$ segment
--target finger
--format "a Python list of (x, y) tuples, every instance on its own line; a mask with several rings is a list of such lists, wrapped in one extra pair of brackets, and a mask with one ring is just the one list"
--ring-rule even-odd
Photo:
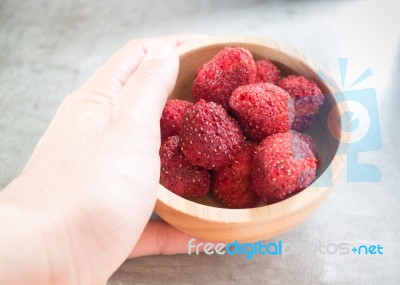
[(137, 128), (141, 126), (149, 128), (159, 125), (159, 120), (166, 101), (175, 84), (178, 72), (179, 62), (177, 54), (174, 47), (164, 42), (159, 41), (150, 44), (142, 61), (132, 76), (126, 82), (116, 103), (117, 112), (121, 114), (125, 117), (123, 121), (135, 122)]
[[(174, 228), (168, 224), (162, 221), (158, 221), (150, 220), (138, 242), (133, 250), (129, 256), (129, 258), (140, 257), (138, 256), (157, 255), (161, 254), (163, 255), (167, 255), (183, 253), (188, 253), (188, 243), (193, 237), (182, 232)], [(203, 240), (197, 240), (192, 244), (195, 245)], [(198, 249), (202, 252), (202, 247)]]
[(194, 34), (181, 34), (177, 35), (174, 35), (157, 38), (151, 38), (136, 40), (132, 40), (127, 43), (106, 62), (86, 83), (84, 87), (96, 88), (94, 90), (101, 90), (102, 87), (110, 90), (110, 93), (117, 94), (118, 92), (137, 68), (145, 55), (149, 44), (158, 40), (166, 42), (175, 47), (187, 42), (204, 37), (206, 35)]

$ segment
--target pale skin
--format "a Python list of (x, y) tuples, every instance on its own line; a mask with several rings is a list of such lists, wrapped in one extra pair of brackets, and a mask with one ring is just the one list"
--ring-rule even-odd
[(155, 254), (173, 254), (187, 251), (187, 244), (191, 237), (174, 229), (162, 221), (148, 221), (156, 201), (160, 167), (159, 155), (160, 139), (159, 120), (166, 101), (175, 84), (180, 63), (174, 47), (200, 36), (190, 35), (179, 35), (154, 39), (132, 40), (115, 54), (81, 87), (65, 98), (47, 130), (38, 143), (32, 155), (21, 174), (0, 192), (0, 284), (105, 284), (110, 276), (127, 258)]

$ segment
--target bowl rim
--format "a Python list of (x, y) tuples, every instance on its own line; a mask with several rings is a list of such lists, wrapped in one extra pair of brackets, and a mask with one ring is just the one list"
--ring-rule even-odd
[[(261, 206), (256, 208), (236, 209), (219, 208), (198, 203), (188, 200), (177, 195), (159, 184), (157, 196), (157, 202), (166, 205), (176, 211), (194, 218), (211, 222), (235, 224), (258, 223), (262, 223), (267, 220), (278, 219), (284, 216), (294, 215), (306, 207), (310, 209), (315, 202), (326, 198), (341, 172), (346, 161), (347, 156), (345, 152), (338, 154), (337, 150), (329, 166), (332, 170), (331, 182), (327, 181), (326, 185), (331, 186), (317, 186), (316, 182), (326, 178), (322, 176), (318, 177), (310, 186), (289, 198), (274, 204)], [(329, 73), (321, 66), (305, 54), (294, 48), (276, 41), (256, 37), (238, 36), (230, 36), (212, 36), (191, 42), (189, 42), (177, 47), (177, 52), (180, 57), (193, 50), (213, 46), (219, 46), (224, 45), (228, 46), (244, 44), (270, 48), (280, 53), (284, 52), (290, 61), (296, 62), (300, 62), (308, 67), (316, 74), (321, 74), (330, 81), (328, 88), (331, 94), (342, 92), (338, 85)], [(340, 130), (340, 137), (338, 149), (343, 147), (343, 142), (351, 141), (349, 135)], [(342, 104), (336, 104), (340, 115), (346, 108), (346, 102)], [(334, 103), (338, 103), (337, 99), (333, 97)], [(155, 212), (158, 213), (156, 206)]]

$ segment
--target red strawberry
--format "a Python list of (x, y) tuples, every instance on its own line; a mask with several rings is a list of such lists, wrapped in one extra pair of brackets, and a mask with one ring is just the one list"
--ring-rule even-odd
[(264, 59), (256, 61), (257, 72), (256, 76), (255, 83), (266, 83), (277, 84), (277, 83), (281, 77), (281, 72), (275, 64), (274, 64), (270, 61), (266, 59)]
[(311, 128), (315, 120), (316, 116), (312, 114), (310, 115), (296, 115), (291, 126), (292, 129), (296, 131), (303, 132)]
[(212, 177), (212, 188), (215, 195), (222, 203), (232, 208), (251, 208), (256, 206), (260, 201), (260, 199), (250, 186), (250, 178), (254, 149), (255, 144), (247, 141), (243, 149), (234, 155), (233, 161), (229, 164), (215, 171)]
[(162, 114), (160, 122), (161, 132), (161, 139), (164, 140), (170, 136), (179, 135), (180, 130), (184, 114), (187, 109), (193, 105), (192, 103), (184, 100), (174, 99), (176, 100), (171, 100), (167, 101)]
[(197, 102), (201, 99), (218, 103), (227, 109), (229, 104), (229, 99), (233, 91), (239, 86), (251, 83), (255, 80), (256, 72), (256, 66), (251, 54), (247, 49), (239, 47), (235, 48), (226, 47), (222, 50), (211, 60), (200, 67), (196, 71), (196, 77), (194, 81), (193, 89), (194, 101)]
[(247, 136), (254, 141), (260, 141), (270, 135), (289, 131), (294, 115), (294, 109), (292, 100), (287, 92), (280, 88), (272, 84), (266, 83), (258, 83), (238, 87), (233, 93), (230, 99), (230, 107), (234, 116), (238, 121)]
[(219, 105), (213, 102), (208, 102), (201, 100), (186, 111), (180, 133), (181, 139), (180, 145), (182, 150), (188, 161), (195, 165), (203, 167), (207, 169), (216, 169), (229, 163), (232, 159), (234, 154), (240, 151), (244, 143), (245, 139), (237, 122), (227, 114), (226, 110)]
[(264, 139), (256, 149), (252, 169), (252, 187), (265, 203), (270, 204), (283, 200), (307, 187), (315, 180), (316, 174), (317, 161), (308, 144), (302, 137), (292, 130), (291, 132), (275, 134)]
[(301, 76), (290, 75), (290, 76), (283, 78), (279, 81), (278, 86), (287, 91), (295, 100), (295, 109), (296, 115), (307, 115), (314, 114), (318, 113), (318, 108), (322, 105), (324, 101), (324, 97), (321, 90), (316, 83)]
[(160, 149), (161, 167), (160, 184), (181, 197), (188, 198), (202, 197), (210, 190), (210, 174), (206, 169), (191, 165), (180, 151), (179, 146), (179, 136), (171, 136), (164, 141)]
[(314, 138), (307, 134), (301, 133), (295, 131), (291, 131), (292, 136), (298, 136), (300, 140), (303, 140), (307, 145), (309, 147), (315, 158), (318, 158), (317, 145), (314, 139)]

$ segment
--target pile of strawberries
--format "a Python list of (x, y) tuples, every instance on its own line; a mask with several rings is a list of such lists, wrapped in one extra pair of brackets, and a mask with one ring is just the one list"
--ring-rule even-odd
[(165, 106), (160, 123), (161, 127), (162, 144), (160, 149), (161, 167), (160, 183), (171, 191), (185, 198), (203, 197), (211, 190), (217, 199), (225, 205), (232, 208), (253, 208), (262, 201), (268, 204), (276, 203), (304, 189), (315, 180), (318, 160), (316, 144), (313, 138), (300, 132), (308, 129), (312, 126), (315, 115), (325, 99), (316, 83), (301, 76), (291, 75), (282, 78), (281, 72), (275, 64), (266, 59), (255, 61), (248, 50), (240, 47), (234, 48), (227, 47), (223, 49), (212, 59), (196, 70), (193, 88), (194, 103), (181, 100), (169, 100)]

